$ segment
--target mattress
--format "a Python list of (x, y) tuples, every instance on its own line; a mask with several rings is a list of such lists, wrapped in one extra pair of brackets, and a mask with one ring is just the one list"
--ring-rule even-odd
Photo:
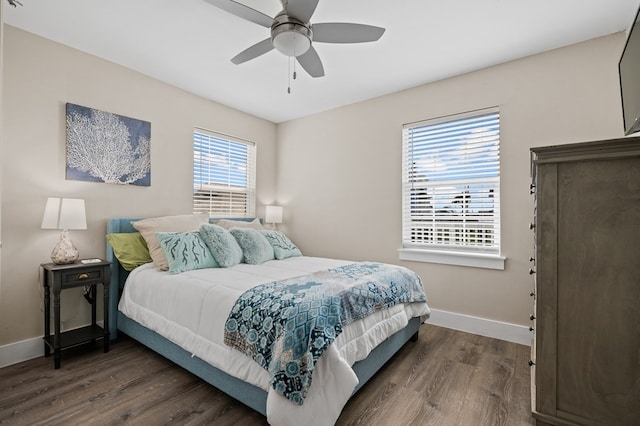
[(303, 405), (297, 406), (270, 388), (268, 372), (251, 359), (224, 344), (224, 324), (235, 302), (243, 292), (257, 285), (307, 274), (352, 263), (342, 260), (302, 256), (279, 260), (268, 261), (260, 265), (239, 264), (229, 268), (215, 268), (195, 270), (173, 275), (155, 269), (152, 264), (140, 266), (129, 274), (119, 304), (119, 310), (129, 318), (154, 331), (201, 359), (233, 376), (267, 391), (267, 420), (273, 425), (298, 424), (316, 425), (333, 424), (358, 383), (357, 378), (350, 367), (357, 361), (365, 359), (372, 349), (391, 335), (406, 326), (412, 317), (428, 317), (429, 309), (426, 303), (400, 304), (349, 324), (320, 359), (314, 371), (313, 383)]

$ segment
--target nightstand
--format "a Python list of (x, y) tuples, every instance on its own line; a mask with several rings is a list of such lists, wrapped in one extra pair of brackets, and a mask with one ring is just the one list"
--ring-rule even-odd
[[(71, 264), (58, 265), (51, 263), (42, 264), (44, 295), (44, 344), (45, 357), (49, 357), (52, 348), (54, 352), (54, 365), (56, 369), (60, 368), (61, 351), (65, 349), (94, 341), (98, 339), (103, 339), (104, 353), (109, 351), (108, 307), (110, 275), (110, 262), (100, 260), (100, 262), (84, 264), (79, 262)], [(93, 297), (91, 304), (91, 325), (63, 332), (60, 331), (60, 294), (62, 290), (81, 286), (90, 286)], [(99, 283), (103, 285), (103, 302), (104, 328), (96, 324), (96, 308), (97, 298), (96, 287)], [(54, 333), (52, 337), (50, 329), (50, 291), (53, 291), (54, 325)]]

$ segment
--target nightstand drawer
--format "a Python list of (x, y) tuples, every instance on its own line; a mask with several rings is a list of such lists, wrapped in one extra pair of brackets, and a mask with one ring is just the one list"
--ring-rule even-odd
[(61, 283), (63, 287), (79, 286), (84, 285), (89, 285), (97, 283), (102, 283), (104, 280), (104, 267), (89, 268), (82, 268), (80, 271), (76, 270), (75, 271), (71, 270), (62, 272), (61, 277)]

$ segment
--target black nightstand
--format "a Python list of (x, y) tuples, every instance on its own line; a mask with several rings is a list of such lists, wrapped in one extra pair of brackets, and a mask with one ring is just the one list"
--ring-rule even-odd
[[(57, 265), (52, 263), (42, 264), (44, 293), (44, 342), (45, 357), (49, 357), (51, 348), (54, 352), (54, 364), (56, 369), (60, 368), (60, 354), (63, 349), (94, 341), (102, 337), (105, 353), (109, 351), (108, 309), (110, 274), (110, 262), (100, 260), (100, 262), (84, 264), (79, 262), (65, 265)], [(82, 286), (90, 286), (93, 297), (91, 310), (92, 314), (91, 325), (60, 333), (60, 294), (62, 290)], [(97, 297), (96, 288), (97, 284), (102, 284), (103, 290), (104, 329), (96, 324), (96, 301)], [(53, 290), (54, 316), (54, 333), (52, 337), (50, 330), (50, 290)]]

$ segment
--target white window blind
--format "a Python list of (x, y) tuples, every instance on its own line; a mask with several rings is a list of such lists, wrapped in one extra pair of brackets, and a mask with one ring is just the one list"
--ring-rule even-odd
[(405, 125), (403, 132), (403, 249), (423, 249), (452, 252), (500, 254), (500, 214), (499, 113), (497, 108)]
[(253, 143), (223, 135), (196, 129), (194, 133), (193, 192), (193, 213), (200, 213), (207, 212), (210, 217), (255, 217), (255, 186), (256, 148)]

